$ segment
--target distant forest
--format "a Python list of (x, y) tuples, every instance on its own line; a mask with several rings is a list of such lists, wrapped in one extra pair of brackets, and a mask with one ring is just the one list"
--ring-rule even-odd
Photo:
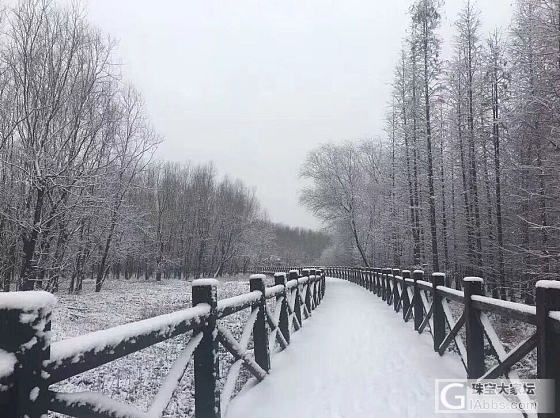
[(324, 145), (311, 152), (302, 169), (302, 175), (313, 184), (302, 193), (302, 201), (331, 227), (335, 242), (328, 253), (330, 262), (380, 267), (415, 268), (448, 273), (448, 279), (459, 284), (463, 276), (483, 276), (492, 294), (504, 298), (522, 297), (531, 302), (536, 279), (560, 279), (560, 5), (558, 0), (515, 0), (511, 27), (483, 34), (480, 14), (473, 2), (467, 0), (456, 19), (452, 53), (448, 60), (441, 57), (442, 41), (439, 30), (442, 2), (437, 0), (414, 0), (410, 8), (410, 23), (394, 70), (392, 95), (388, 100), (385, 137), (378, 139)]
[(141, 95), (124, 78), (115, 64), (114, 43), (90, 25), (79, 6), (61, 9), (48, 0), (23, 0), (12, 8), (0, 9), (0, 287), (3, 291), (39, 289), (75, 292), (82, 290), (85, 280), (92, 282), (98, 292), (108, 277), (139, 278), (160, 280), (165, 277), (188, 278), (246, 271), (250, 265), (268, 262), (272, 256), (284, 262), (312, 263), (319, 257), (327, 239), (324, 234), (274, 225), (269, 221), (251, 189), (239, 181), (217, 176), (212, 164), (183, 164), (154, 161), (153, 154), (162, 139), (149, 122)]

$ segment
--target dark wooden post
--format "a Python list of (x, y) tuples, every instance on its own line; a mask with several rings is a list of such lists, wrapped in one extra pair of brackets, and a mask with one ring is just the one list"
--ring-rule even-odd
[(315, 284), (314, 280), (312, 283), (312, 279), (314, 278), (315, 274), (315, 269), (311, 267), (310, 272), (308, 286), (308, 293), (310, 293), (310, 309), (308, 306), (308, 311), (310, 312), (315, 309)]
[(553, 379), (555, 382), (554, 403), (556, 414), (547, 416), (558, 416), (560, 409), (560, 360), (558, 356), (560, 352), (560, 335), (557, 330), (558, 321), (549, 317), (550, 311), (560, 311), (560, 282), (547, 280), (537, 281), (536, 288), (537, 339), (537, 375), (538, 379)]
[(305, 296), (304, 300), (307, 310), (308, 314), (311, 315), (312, 307), (312, 300), (311, 296), (312, 290), (311, 276), (307, 276), (308, 280), (306, 284), (304, 286), (304, 290), (306, 285), (307, 286), (307, 290), (305, 292)]
[(421, 270), (415, 270), (412, 275), (414, 281), (413, 296), (413, 303), (414, 325), (414, 329), (418, 331), (423, 321), (424, 313), (423, 307), (423, 303), (421, 297), (421, 290), (417, 283), (418, 280), (422, 280), (424, 276), (424, 272)]
[(378, 297), (381, 297), (382, 295), (382, 283), (381, 278), (379, 274), (380, 270), (379, 268), (375, 268), (374, 270), (376, 286), (376, 292)]
[(410, 270), (403, 270), (402, 273), (403, 282), (402, 287), (402, 301), (403, 319), (406, 320), (406, 315), (409, 309), (410, 305), (410, 299), (408, 293), (408, 284), (406, 280), (406, 279), (410, 279), (411, 275), (411, 274)]
[(219, 344), (217, 339), (216, 324), (217, 286), (217, 281), (213, 279), (199, 279), (192, 282), (192, 305), (195, 306), (200, 303), (208, 304), (211, 308), (211, 312), (209, 317), (206, 322), (201, 325), (200, 330), (204, 334), (194, 353), (195, 406), (195, 418), (221, 418), (220, 405), (220, 393), (217, 383), (219, 376), (219, 361), (218, 352)]
[(48, 407), (46, 396), (48, 387), (41, 373), (43, 361), (50, 357), (50, 342), (49, 337), (51, 324), (50, 319), (52, 310), (57, 300), (51, 293), (39, 291), (0, 293), (0, 321), (0, 349), (4, 351), (15, 355), (14, 373), (4, 382), (8, 389), (0, 400), (0, 416), (19, 418), (27, 417), (36, 418), (47, 415)]
[(320, 284), (321, 282), (320, 291), (320, 302), (322, 302), (323, 297), (324, 299), (325, 285), (327, 274), (325, 270), (322, 270), (321, 273), (321, 279)]
[(323, 299), (325, 294), (326, 288), (326, 276), (324, 273), (322, 276), (322, 282), (321, 295), (321, 299)]
[(476, 295), (482, 295), (483, 283), (483, 279), (476, 277), (467, 277), (463, 279), (464, 299), (464, 309), (466, 321), (466, 339), (467, 361), (467, 377), (470, 379), (476, 379), (480, 377), (484, 374), (485, 367), (484, 362), (484, 337), (483, 328), (480, 319), (480, 311), (473, 306), (471, 296)]
[[(294, 288), (295, 295), (294, 302), (294, 313), (300, 325), (303, 325), (302, 319), (301, 306), (299, 291), (299, 282)], [(298, 280), (299, 275), (297, 271), (293, 270), (289, 272), (289, 280)]]
[(253, 327), (254, 354), (256, 363), (264, 370), (268, 372), (270, 369), (270, 356), (268, 340), (268, 334), (266, 316), (266, 302), (264, 277), (261, 275), (255, 275), (250, 277), (250, 291), (260, 291), (262, 294), (260, 301), (251, 307), (253, 310), (258, 309), (257, 317)]
[(380, 280), (381, 278), (381, 296), (383, 301), (387, 300), (386, 299), (386, 285), (385, 270), (383, 269), (381, 269)]
[(441, 295), (437, 290), (437, 286), (445, 286), (445, 274), (436, 272), (432, 274), (432, 282), (433, 314), (433, 334), (434, 350), (438, 353), (439, 348), (445, 337), (445, 315), (443, 309), (443, 299)]
[(279, 308), (280, 309), (279, 322), (278, 326), (280, 331), (283, 335), (288, 345), (290, 342), (289, 317), (286, 284), (286, 273), (275, 273), (275, 285), (282, 285), (284, 288), (283, 293), (277, 297), (277, 303), (280, 298), (283, 299)]
[(392, 270), (388, 268), (384, 268), (382, 272), (383, 272), (385, 288), (385, 296), (384, 300), (386, 301), (388, 305), (391, 303), (392, 299), (392, 293), (391, 295), (392, 290), (391, 290), (389, 274), (391, 274)]
[(394, 311), (398, 311), (399, 304), (400, 302), (400, 298), (398, 288), (398, 281), (396, 277), (400, 275), (400, 269), (392, 269), (393, 281), (393, 301)]

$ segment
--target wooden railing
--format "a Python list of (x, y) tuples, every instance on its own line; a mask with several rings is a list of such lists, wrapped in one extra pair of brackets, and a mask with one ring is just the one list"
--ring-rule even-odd
[[(430, 281), (426, 281), (424, 271), (418, 270), (412, 271), (387, 268), (353, 268), (335, 267), (325, 267), (327, 276), (341, 278), (360, 285), (378, 296), (407, 322), (412, 319), (417, 332), (422, 333), (426, 330), (431, 334), (434, 350), (443, 356), (453, 341), (465, 368), (467, 377), (471, 379), (493, 379), (503, 376), (509, 379), (520, 379), (513, 366), (536, 348), (537, 352), (537, 378), (542, 379), (555, 379), (555, 393), (556, 411), (560, 410), (560, 282), (543, 280), (536, 284), (536, 306), (501, 300), (485, 296), (483, 278), (467, 277), (463, 279), (463, 291), (444, 286), (445, 273), (432, 273)], [(507, 353), (489, 318), (488, 312), (536, 326), (536, 331)], [(497, 364), (487, 369), (485, 362), (485, 339)], [(462, 308), (455, 318), (448, 301), (458, 302)], [(459, 333), (464, 326), (466, 338), (464, 343)], [(519, 395), (522, 402), (523, 395)]]
[[(153, 418), (162, 416), (193, 357), (195, 414), (197, 418), (219, 418), (224, 413), (233, 394), (242, 365), (260, 382), (269, 373), (271, 352), (276, 342), (282, 350), (290, 344), (290, 333), (298, 330), (323, 298), (325, 291), (325, 273), (319, 269), (310, 268), (281, 272), (267, 272), (274, 275), (275, 286), (266, 287), (263, 274), (251, 275), (249, 293), (221, 300), (217, 299), (217, 281), (210, 279), (193, 280), (191, 308), (60, 341), (50, 344), (51, 312), (56, 300), (49, 292), (22, 292), (0, 293), (0, 417), (38, 418), (50, 411), (78, 417)], [(174, 363), (147, 411), (97, 393), (88, 392), (70, 393), (55, 392), (50, 386), (69, 378), (168, 339), (190, 333), (190, 339)], [(222, 319), (245, 309), (251, 309), (239, 341), (235, 339)], [(222, 389), (218, 388), (220, 365), (218, 354), (219, 344), (235, 357)], [(253, 348), (249, 349), (251, 334), (253, 338)]]

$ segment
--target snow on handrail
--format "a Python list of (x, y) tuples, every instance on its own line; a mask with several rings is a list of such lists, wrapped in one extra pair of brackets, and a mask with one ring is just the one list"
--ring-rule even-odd
[(422, 280), (417, 280), (418, 285), (421, 287), (425, 288), (427, 290), (426, 288), (432, 289), (432, 283)]
[(501, 314), (505, 314), (512, 318), (533, 324), (536, 324), (536, 307), (529, 305), (478, 295), (472, 295), (471, 299), (477, 308)]
[[(88, 391), (83, 392), (65, 393), (49, 392), (50, 396), (49, 405), (49, 410), (73, 416), (84, 416), (84, 414), (89, 414), (86, 416), (109, 416), (115, 418), (153, 418), (153, 417), (134, 406), (112, 399), (102, 394)], [(93, 411), (95, 415), (90, 414)]]
[(292, 279), (286, 283), (286, 287), (287, 289), (291, 289), (297, 286), (298, 284), (298, 279)]
[(248, 293), (243, 294), (235, 296), (225, 299), (219, 300), (217, 304), (217, 308), (218, 318), (222, 318), (232, 314), (246, 308), (259, 301), (262, 296), (261, 291), (256, 290)]
[(276, 296), (284, 291), (284, 286), (280, 284), (281, 285), (276, 285), (271, 287), (267, 287), (265, 290), (265, 295), (266, 299), (268, 299)]
[(49, 382), (54, 383), (96, 367), (157, 343), (184, 333), (190, 330), (197, 324), (203, 321), (210, 313), (210, 306), (206, 304), (200, 304), (191, 308), (139, 321), (121, 325), (53, 343), (51, 347), (50, 361), (45, 362), (45, 368), (49, 376)]
[(443, 296), (456, 301), (462, 302), (464, 298), (464, 292), (459, 290), (454, 289), (446, 286), (437, 286), (436, 288), (438, 292), (440, 292)]

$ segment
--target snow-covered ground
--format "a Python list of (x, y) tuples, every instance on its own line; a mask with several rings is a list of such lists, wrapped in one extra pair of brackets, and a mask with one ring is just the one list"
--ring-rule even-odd
[(291, 345), (284, 351), (273, 357), (271, 374), (259, 384), (241, 393), (231, 404), (226, 418), (281, 418), (294, 417), (317, 418), (370, 418), (374, 417), (401, 418), (435, 417), (434, 400), (435, 378), (465, 378), (465, 371), (458, 356), (453, 353), (447, 353), (442, 357), (434, 352), (431, 337), (426, 333), (420, 335), (413, 331), (411, 323), (405, 324), (392, 309), (371, 293), (351, 283), (337, 279), (328, 279), (326, 297), (301, 331), (295, 334)]

